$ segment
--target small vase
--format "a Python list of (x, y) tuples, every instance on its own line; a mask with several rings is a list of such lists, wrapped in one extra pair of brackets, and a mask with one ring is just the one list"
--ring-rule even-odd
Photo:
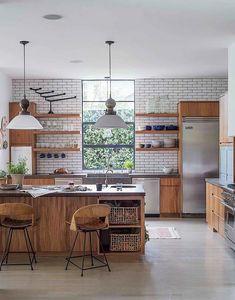
[(11, 174), (12, 182), (12, 184), (18, 184), (21, 189), (23, 185), (24, 175), (24, 174)]

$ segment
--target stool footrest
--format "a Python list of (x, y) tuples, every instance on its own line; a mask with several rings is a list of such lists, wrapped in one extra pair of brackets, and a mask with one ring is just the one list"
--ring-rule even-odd
[(92, 255), (92, 258), (95, 259), (101, 263), (102, 263), (102, 265), (87, 267), (88, 268), (83, 268), (72, 261), (72, 259), (86, 257), (91, 257), (91, 255), (89, 254), (85, 255), (81, 255), (68, 257), (64, 258), (68, 261), (68, 259), (70, 263), (80, 269), (83, 270), (95, 269), (96, 268), (105, 267), (109, 265), (97, 257)]

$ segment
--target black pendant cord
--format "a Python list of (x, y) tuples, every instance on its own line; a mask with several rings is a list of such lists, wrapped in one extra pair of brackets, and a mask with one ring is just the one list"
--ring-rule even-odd
[(110, 88), (109, 92), (109, 96), (111, 99), (111, 43), (109, 43), (109, 90)]
[(20, 105), (22, 109), (23, 110), (19, 113), (22, 115), (28, 115), (30, 114), (27, 110), (29, 106), (29, 102), (26, 98), (26, 81), (25, 77), (26, 71), (25, 72), (26, 68), (26, 61), (25, 48), (26, 44), (30, 43), (27, 41), (20, 41), (20, 44), (22, 44), (24, 48), (23, 50), (24, 64), (24, 96), (22, 100), (21, 101)]
[(112, 76), (111, 72), (112, 68), (111, 55), (111, 45), (114, 44), (114, 41), (106, 41), (105, 43), (109, 45), (109, 98), (111, 98), (111, 92), (112, 80), (111, 76)]

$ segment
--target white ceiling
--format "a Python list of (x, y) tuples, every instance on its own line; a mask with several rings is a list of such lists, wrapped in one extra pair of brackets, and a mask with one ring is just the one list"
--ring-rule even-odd
[[(230, 44), (235, 41), (235, 0), (229, 0), (4, 0), (0, 0), (0, 69), (14, 78), (22, 78), (22, 47), (19, 43), (20, 40), (28, 40), (32, 43), (27, 46), (27, 78), (102, 78), (107, 75), (107, 47), (103, 42), (109, 38), (117, 42), (113, 48), (113, 78), (169, 77), (216, 77), (227, 76), (227, 49)], [(65, 18), (55, 21), (49, 21), (41, 17), (46, 14), (61, 14)], [(69, 62), (73, 60), (81, 60), (81, 63), (73, 64)]]

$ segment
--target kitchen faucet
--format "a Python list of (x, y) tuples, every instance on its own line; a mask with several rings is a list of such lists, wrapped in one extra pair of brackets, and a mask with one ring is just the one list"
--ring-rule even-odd
[(108, 155), (106, 172), (105, 175), (106, 173), (105, 178), (105, 186), (107, 189), (108, 185), (108, 173), (113, 173), (112, 164), (110, 162), (110, 157), (111, 159), (110, 155)]

